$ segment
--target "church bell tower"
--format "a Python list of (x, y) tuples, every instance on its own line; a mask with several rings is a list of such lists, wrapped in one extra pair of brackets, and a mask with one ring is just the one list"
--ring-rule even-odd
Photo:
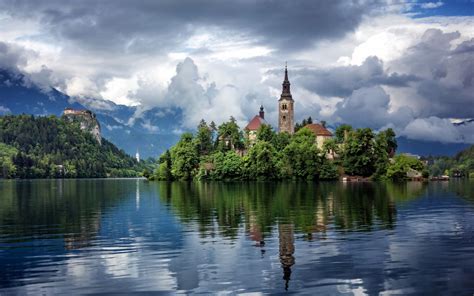
[(280, 98), (278, 102), (279, 104), (279, 132), (287, 132), (290, 134), (294, 134), (294, 101), (291, 94), (290, 89), (290, 83), (288, 79), (288, 74), (287, 67), (285, 64), (285, 77), (282, 86), (282, 93)]

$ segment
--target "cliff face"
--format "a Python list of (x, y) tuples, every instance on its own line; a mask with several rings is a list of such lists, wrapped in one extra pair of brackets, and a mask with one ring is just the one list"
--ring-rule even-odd
[(100, 145), (102, 143), (101, 130), (100, 125), (97, 119), (95, 114), (89, 110), (83, 110), (65, 109), (63, 113), (63, 117), (73, 122), (80, 122), (80, 128), (91, 133)]

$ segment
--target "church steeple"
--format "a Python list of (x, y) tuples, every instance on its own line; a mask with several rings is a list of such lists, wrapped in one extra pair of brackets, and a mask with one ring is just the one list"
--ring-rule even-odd
[(291, 96), (290, 85), (291, 85), (289, 81), (288, 76), (287, 64), (285, 62), (285, 73), (284, 80), (282, 84), (282, 98), (285, 97), (292, 100)]
[(285, 73), (284, 80), (282, 84), (282, 93), (279, 100), (279, 132), (286, 132), (290, 134), (294, 134), (294, 101), (291, 94), (290, 89), (290, 83), (288, 77), (288, 72), (286, 62), (285, 65)]

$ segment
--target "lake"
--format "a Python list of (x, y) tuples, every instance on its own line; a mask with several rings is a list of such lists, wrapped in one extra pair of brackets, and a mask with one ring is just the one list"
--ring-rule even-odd
[(29, 294), (160, 293), (206, 293), (219, 291), (231, 294), (258, 292), (265, 293), (300, 293), (317, 295), (340, 294), (432, 294), (469, 295), (474, 294), (474, 181), (460, 180), (427, 183), (411, 182), (399, 184), (385, 183), (338, 183), (275, 182), (223, 183), (150, 182), (139, 179), (92, 179), (83, 180), (0, 180), (0, 294)]

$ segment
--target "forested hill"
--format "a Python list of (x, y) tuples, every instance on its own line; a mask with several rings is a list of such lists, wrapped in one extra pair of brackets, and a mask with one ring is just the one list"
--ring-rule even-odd
[(469, 176), (474, 179), (474, 145), (471, 146), (458, 153), (453, 157), (429, 157), (425, 159), (431, 164), (429, 168), (431, 174), (435, 176), (444, 175), (457, 176), (455, 177)]
[(44, 117), (35, 117), (31, 115), (0, 116), (0, 177), (7, 178), (70, 178), (101, 177), (128, 177), (137, 176), (140, 169), (137, 161), (111, 143), (104, 139), (101, 144), (89, 133), (80, 129), (79, 123), (71, 122), (65, 119), (54, 116)]

